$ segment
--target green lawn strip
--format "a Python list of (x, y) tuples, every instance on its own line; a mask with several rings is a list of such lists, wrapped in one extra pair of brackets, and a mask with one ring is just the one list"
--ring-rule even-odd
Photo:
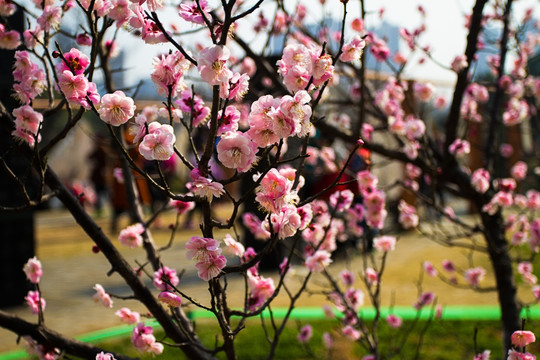
[[(500, 309), (494, 305), (492, 306), (451, 306), (443, 307), (441, 320), (458, 323), (463, 321), (473, 323), (477, 321), (497, 321), (500, 317)], [(120, 338), (126, 338), (132, 333), (133, 325), (122, 325), (81, 335), (76, 337), (80, 341), (91, 343), (101, 343), (111, 341)], [(295, 308), (290, 317), (293, 322), (304, 323), (312, 321), (323, 323), (325, 322), (326, 317), (322, 309), (317, 307)], [(417, 318), (417, 311), (411, 307), (397, 306), (392, 308), (381, 308), (381, 316), (383, 319), (390, 313), (399, 316), (405, 321)], [(0, 354), (0, 360), (17, 360), (27, 358), (27, 353), (23, 350), (16, 350)], [(535, 306), (522, 310), (522, 317), (532, 320), (540, 319), (540, 306)], [(188, 314), (194, 320), (199, 320), (212, 319), (213, 315), (207, 311), (199, 310), (195, 310)], [(376, 313), (374, 308), (361, 308), (360, 311), (364, 320), (369, 321), (374, 319)], [(433, 316), (433, 310), (429, 308), (425, 308), (419, 313), (419, 320), (426, 320)], [(273, 309), (273, 315), (274, 319), (283, 319), (287, 312), (286, 308)], [(159, 324), (154, 320), (150, 320), (145, 323), (155, 328), (159, 328)], [(266, 311), (262, 314), (265, 319), (269, 319), (269, 312)], [(296, 335), (293, 335), (293, 340), (297, 345)], [(252, 333), (254, 329), (250, 329), (250, 336), (256, 335)], [(260, 328), (261, 336), (264, 335)], [(245, 332), (240, 332), (241, 337)], [(210, 332), (213, 334), (215, 329)], [(139, 355), (135, 352), (134, 356)]]

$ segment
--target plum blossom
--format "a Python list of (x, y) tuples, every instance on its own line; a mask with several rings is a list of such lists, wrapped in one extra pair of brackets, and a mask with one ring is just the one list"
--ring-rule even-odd
[(292, 203), (296, 198), (296, 193), (292, 190), (293, 182), (285, 177), (277, 169), (272, 168), (263, 178), (256, 190), (256, 200), (266, 211), (274, 213), (279, 213), (282, 207), (287, 204)]
[(254, 268), (254, 271), (248, 271), (248, 286), (250, 290), (250, 296), (248, 300), (249, 310), (252, 311), (258, 308), (262, 305), (273, 295), (275, 290), (275, 286), (274, 282), (272, 278), (266, 278), (257, 273), (257, 272)]
[(383, 236), (377, 237), (373, 240), (373, 245), (378, 251), (387, 252), (395, 249), (396, 240), (395, 237), (386, 235), (387, 236)]
[(115, 360), (114, 356), (110, 353), (107, 353), (101, 352), (97, 354), (95, 360)]
[(349, 43), (345, 44), (342, 49), (342, 53), (340, 56), (340, 60), (344, 62), (350, 62), (354, 61), (359, 60), (362, 54), (365, 47), (366, 43), (360, 36), (356, 35)]
[(427, 305), (429, 305), (434, 301), (435, 297), (435, 295), (431, 292), (423, 292), (419, 297), (417, 301), (413, 306), (415, 309), (419, 310), (423, 307)]
[(101, 105), (98, 111), (101, 119), (106, 123), (114, 126), (118, 126), (125, 123), (134, 116), (134, 114), (136, 107), (132, 98), (125, 95), (122, 91), (118, 90), (111, 94), (105, 94), (101, 100)]
[[(279, 213), (275, 213), (270, 215), (270, 220), (272, 224), (273, 231), (277, 233), (279, 239), (285, 239), (294, 235), (301, 226), (301, 219), (299, 215), (295, 206), (288, 204), (282, 207)], [(263, 228), (267, 224), (263, 222)]]
[(402, 225), (404, 229), (408, 229), (415, 228), (417, 225), (418, 227), (419, 219), (414, 206), (410, 205), (401, 199), (398, 205), (399, 216), (398, 221)]
[(330, 195), (329, 201), (331, 206), (336, 209), (337, 212), (342, 212), (350, 208), (354, 198), (354, 194), (351, 190), (345, 189), (347, 190), (339, 190)]
[(174, 145), (176, 141), (176, 137), (174, 133), (174, 129), (169, 124), (161, 124), (157, 122), (153, 122), (148, 125), (148, 133), (144, 136), (142, 141), (139, 146), (139, 152), (146, 160), (159, 160), (163, 161), (168, 160), (174, 155)]
[(526, 163), (522, 161), (518, 161), (512, 166), (511, 171), (512, 177), (517, 181), (524, 180), (527, 174), (527, 168), (528, 168)]
[(167, 266), (162, 266), (161, 268), (154, 272), (153, 277), (153, 283), (156, 288), (162, 291), (169, 291), (173, 289), (172, 286), (178, 285), (180, 281), (178, 277), (175, 269), (168, 268)]
[(220, 273), (222, 268), (226, 266), (226, 258), (221, 253), (222, 251), (218, 240), (210, 238), (205, 238), (194, 236), (186, 244), (187, 251), (186, 256), (197, 262), (195, 266), (198, 270), (198, 274), (200, 278), (207, 281), (215, 277)]
[(68, 52), (64, 53), (63, 60), (56, 65), (56, 70), (60, 73), (67, 70), (72, 72), (75, 75), (80, 75), (84, 73), (85, 69), (89, 66), (90, 62), (89, 58), (83, 53), (79, 49), (73, 48)]
[(43, 274), (41, 262), (34, 256), (34, 257), (29, 259), (25, 265), (24, 264), (23, 270), (26, 275), (27, 279), (31, 282), (35, 284), (39, 283), (40, 279)]
[(122, 307), (121, 309), (115, 312), (115, 315), (119, 317), (121, 321), (127, 324), (134, 324), (139, 322), (140, 320), (140, 315), (138, 312), (130, 310), (130, 309), (126, 307)]
[(351, 340), (355, 341), (359, 339), (361, 336), (361, 332), (350, 325), (348, 325), (342, 328), (342, 333), (343, 335)]
[(29, 291), (26, 296), (25, 299), (26, 302), (30, 308), (31, 312), (34, 314), (39, 314), (39, 313), (44, 311), (45, 310), (46, 302), (41, 296), (39, 291)]
[(96, 294), (93, 295), (94, 302), (98, 303), (98, 302), (105, 307), (110, 308), (112, 308), (113, 304), (113, 301), (111, 297), (100, 284), (96, 284), (93, 289), (96, 290)]
[(152, 63), (154, 70), (151, 75), (151, 78), (155, 85), (159, 94), (167, 95), (170, 90), (172, 98), (176, 97), (182, 93), (186, 87), (186, 85), (183, 80), (184, 74), (190, 69), (191, 63), (183, 56), (181, 52), (177, 51), (171, 54), (163, 55), (154, 58)]
[(224, 193), (224, 189), (222, 184), (218, 182), (215, 182), (208, 178), (201, 176), (200, 171), (196, 168), (191, 171), (190, 176), (192, 181), (191, 184), (191, 189), (193, 193), (197, 196), (204, 197), (210, 202), (214, 196), (218, 198)]
[(248, 171), (256, 160), (257, 146), (251, 139), (248, 134), (236, 131), (230, 131), (223, 134), (222, 135), (220, 140), (217, 145), (218, 160), (226, 167), (238, 170), (240, 172), (244, 172)]
[(311, 325), (308, 324), (301, 328), (301, 329), (298, 335), (297, 336), (299, 342), (303, 343), (307, 343), (311, 338), (313, 334), (312, 328)]
[(46, 32), (50, 31), (52, 29), (57, 30), (60, 26), (61, 19), (62, 15), (62, 8), (58, 6), (45, 6), (41, 15), (37, 18), (37, 22), (41, 28)]
[(208, 7), (208, 4), (206, 0), (200, 0), (199, 3), (202, 14), (196, 2), (195, 1), (189, 2), (184, 2), (179, 5), (180, 10), (179, 13), (180, 17), (189, 22), (196, 24), (204, 24), (204, 17), (209, 18), (209, 13), (212, 9)]
[(19, 47), (21, 43), (20, 38), (20, 34), (18, 31), (14, 30), (6, 30), (5, 26), (2, 24), (0, 24), (0, 48), (3, 49), (10, 50), (14, 50)]
[(490, 350), (484, 350), (483, 352), (476, 355), (473, 360), (489, 360), (490, 358), (490, 354), (491, 354)]
[(468, 64), (466, 55), (462, 54), (456, 56), (453, 60), (451, 64), (451, 68), (457, 73), (462, 72), (460, 71), (466, 68), (467, 68)]
[(226, 234), (225, 239), (224, 237), (224, 242), (226, 246), (226, 251), (231, 254), (240, 257), (240, 258), (244, 256), (245, 250), (244, 245), (241, 243), (232, 238), (230, 234)]
[(508, 102), (506, 106), (506, 110), (503, 114), (503, 122), (506, 126), (510, 126), (518, 124), (524, 121), (529, 115), (529, 108), (528, 103), (524, 100), (520, 100), (514, 97), (512, 97)]
[(318, 250), (312, 255), (307, 257), (305, 261), (305, 265), (310, 271), (317, 272), (322, 272), (332, 261), (331, 256), (329, 252), (324, 250)]
[(402, 323), (402, 319), (398, 316), (391, 314), (387, 316), (386, 320), (390, 327), (394, 328), (398, 328), (401, 327)]
[(182, 301), (180, 296), (172, 292), (166, 291), (162, 291), (158, 296), (158, 300), (167, 305), (175, 308), (180, 306)]
[(527, 352), (523, 353), (518, 351), (514, 349), (509, 349), (508, 354), (508, 356), (506, 360), (536, 360), (536, 357), (532, 354)]
[(139, 351), (144, 352), (150, 352), (158, 355), (163, 352), (163, 345), (157, 342), (154, 336), (152, 327), (148, 326), (141, 322), (133, 329), (131, 340), (133, 344)]
[(470, 153), (470, 143), (466, 140), (461, 139), (457, 138), (453, 143), (449, 145), (449, 152), (457, 157), (462, 157), (465, 155)]
[(466, 270), (464, 274), (465, 280), (473, 287), (478, 287), (480, 282), (482, 281), (484, 277), (486, 272), (484, 271), (486, 270), (481, 267), (477, 267), (475, 268), (471, 268)]
[(485, 193), (489, 188), (490, 184), (490, 175), (489, 173), (486, 169), (480, 168), (476, 170), (475, 170), (471, 176), (471, 184), (477, 191), (481, 193)]
[(120, 243), (125, 246), (132, 248), (139, 247), (142, 245), (143, 241), (142, 235), (145, 230), (144, 226), (140, 223), (136, 223), (136, 224), (129, 226), (124, 229), (120, 231), (119, 238)]
[(379, 280), (379, 275), (373, 268), (369, 267), (365, 269), (365, 278), (367, 282), (370, 286), (374, 286), (378, 284)]
[(433, 277), (437, 276), (438, 273), (436, 269), (431, 262), (427, 261), (426, 260), (423, 264), (424, 271), (431, 277)]
[(522, 330), (517, 330), (519, 331), (514, 331), (514, 332), (511, 336), (511, 341), (514, 346), (522, 348), (532, 343), (536, 340), (534, 333), (530, 331)]
[(213, 45), (202, 50), (199, 55), (198, 64), (198, 69), (202, 79), (211, 85), (219, 85), (220, 83), (227, 82), (232, 78), (233, 74), (225, 65), (230, 56), (230, 50), (226, 47), (222, 45)]

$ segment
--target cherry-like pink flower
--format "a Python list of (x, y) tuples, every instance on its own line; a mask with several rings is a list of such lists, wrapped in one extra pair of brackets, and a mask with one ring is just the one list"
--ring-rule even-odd
[(154, 336), (152, 327), (148, 326), (141, 322), (133, 329), (131, 340), (133, 344), (139, 351), (144, 352), (150, 352), (158, 355), (163, 352), (163, 345), (157, 342)]
[(461, 54), (456, 56), (453, 60), (451, 64), (451, 68), (457, 73), (462, 72), (460, 71), (468, 67), (467, 57), (463, 54)]
[(377, 237), (373, 240), (373, 245), (378, 251), (387, 252), (395, 249), (396, 240), (395, 237), (386, 235), (387, 236), (383, 236)]
[(350, 208), (354, 199), (354, 195), (351, 190), (345, 189), (347, 190), (339, 190), (330, 195), (329, 200), (331, 206), (338, 212), (342, 212)]
[(174, 145), (176, 141), (176, 137), (174, 133), (174, 129), (169, 124), (161, 124), (157, 122), (151, 122), (148, 127), (148, 133), (144, 136), (142, 141), (139, 146), (139, 152), (146, 160), (158, 160), (165, 161), (170, 159), (174, 153)]
[(457, 157), (461, 157), (465, 155), (470, 153), (470, 143), (466, 140), (461, 139), (457, 138), (449, 147), (449, 152)]
[(227, 261), (224, 255), (221, 255), (210, 258), (203, 262), (197, 262), (196, 267), (198, 271), (198, 276), (203, 280), (207, 281), (218, 276), (221, 271), (225, 266)]
[(489, 188), (490, 184), (490, 175), (489, 173), (486, 169), (480, 168), (476, 170), (475, 170), (471, 176), (471, 184), (477, 191), (481, 193), (485, 193)]
[(343, 335), (351, 340), (355, 341), (359, 339), (361, 336), (361, 332), (350, 325), (348, 325), (342, 328), (342, 333)]
[(219, 198), (224, 192), (224, 189), (222, 184), (200, 175), (200, 171), (196, 168), (191, 171), (190, 176), (192, 181), (191, 184), (191, 191), (197, 196), (203, 197), (212, 202), (212, 198), (215, 197)]
[(431, 292), (425, 292), (420, 295), (420, 296), (417, 301), (413, 306), (418, 310), (427, 305), (429, 305), (434, 301), (435, 297), (435, 295)]
[(349, 43), (344, 44), (342, 51), (343, 51), (340, 56), (340, 60), (344, 62), (350, 62), (354, 61), (359, 60), (363, 52), (363, 50), (366, 44), (364, 40), (360, 36), (356, 35)]
[(211, 238), (205, 238), (197, 236), (192, 236), (185, 246), (187, 251), (186, 254), (186, 258), (199, 262), (205, 262), (214, 257), (221, 255), (222, 250), (221, 250), (219, 241), (215, 239)]
[(245, 248), (243, 244), (239, 242), (232, 238), (231, 234), (226, 234), (225, 239), (224, 237), (224, 242), (226, 246), (226, 251), (231, 254), (239, 257), (243, 257), (245, 252)]
[(142, 235), (145, 230), (144, 226), (140, 223), (136, 223), (136, 224), (129, 226), (124, 229), (120, 231), (119, 238), (120, 243), (125, 246), (132, 248), (138, 247), (142, 246), (143, 240)]
[(176, 286), (180, 281), (178, 277), (175, 269), (168, 268), (167, 266), (162, 266), (161, 268), (154, 272), (153, 277), (153, 283), (156, 288), (162, 291), (168, 291), (172, 290), (172, 286)]
[(26, 275), (27, 279), (31, 282), (35, 284), (39, 283), (40, 279), (43, 274), (41, 262), (34, 256), (34, 257), (29, 259), (25, 265), (24, 264), (23, 270)]
[(63, 60), (55, 66), (57, 70), (60, 73), (67, 70), (71, 72), (76, 75), (80, 75), (84, 73), (85, 69), (87, 68), (90, 63), (89, 58), (83, 53), (76, 48), (72, 48), (68, 53), (64, 53), (64, 57), (65, 61)]
[(387, 316), (386, 320), (390, 327), (395, 328), (400, 328), (402, 324), (402, 319), (398, 316), (391, 314)]
[(140, 315), (138, 312), (130, 310), (130, 309), (126, 307), (122, 307), (121, 309), (115, 312), (115, 315), (119, 317), (121, 321), (127, 324), (134, 324), (139, 322), (140, 320)]
[(99, 303), (105, 307), (110, 308), (112, 308), (113, 304), (113, 301), (111, 297), (105, 290), (102, 285), (98, 284), (97, 284), (93, 287), (96, 292), (93, 297), (94, 301), (94, 302)]
[(172, 292), (166, 291), (162, 291), (158, 296), (158, 300), (165, 304), (174, 308), (178, 307), (181, 305), (182, 301), (181, 297), (178, 295)]
[(307, 343), (311, 338), (313, 334), (312, 328), (311, 325), (308, 324), (301, 328), (301, 329), (298, 335), (297, 336), (298, 341), (302, 343)]
[(171, 200), (169, 203), (177, 212), (180, 215), (184, 214), (194, 209), (195, 207), (195, 202), (192, 201), (186, 202), (179, 200)]
[(47, 32), (53, 29), (59, 29), (62, 15), (62, 8), (58, 6), (45, 6), (41, 15), (37, 19), (37, 23), (39, 24), (40, 28)]
[(30, 308), (30, 309), (33, 314), (39, 314), (41, 308), (42, 313), (45, 309), (46, 303), (45, 301), (40, 295), (39, 291), (28, 291), (27, 296), (26, 295), (25, 300)]
[(70, 102), (78, 102), (78, 100), (85, 97), (87, 93), (89, 85), (87, 78), (83, 75), (74, 75), (70, 70), (65, 70), (58, 75), (58, 85), (65, 96)]
[(200, 9), (202, 9), (202, 14), (196, 1), (188, 2), (184, 2), (179, 5), (180, 10), (179, 15), (185, 20), (197, 24), (204, 24), (204, 15), (208, 19), (210, 19), (209, 13), (211, 10), (208, 5), (206, 0), (199, 1)]
[(238, 170), (240, 172), (245, 172), (250, 169), (256, 159), (257, 145), (252, 141), (248, 134), (236, 131), (230, 131), (223, 134), (217, 145), (217, 152), (219, 161), (225, 166), (229, 168)]
[(473, 360), (490, 360), (490, 356), (491, 354), (490, 350), (484, 350), (483, 352), (476, 355)]
[(431, 262), (427, 261), (426, 260), (423, 264), (424, 270), (430, 277), (434, 277), (438, 275), (438, 272)]
[(480, 283), (483, 279), (485, 275), (486, 272), (484, 268), (480, 267), (474, 267), (476, 268), (471, 268), (466, 270), (464, 274), (465, 280), (473, 287), (478, 287)]
[(512, 176), (516, 181), (520, 181), (526, 178), (527, 172), (528, 167), (526, 163), (522, 161), (518, 161), (512, 166), (511, 171)]
[(227, 82), (231, 79), (233, 75), (232, 71), (227, 68), (226, 63), (230, 56), (230, 50), (226, 47), (222, 45), (213, 45), (200, 51), (198, 62), (198, 68), (201, 78), (211, 85), (218, 85), (223, 82)]
[(108, 124), (116, 126), (126, 123), (129, 119), (133, 117), (136, 107), (132, 98), (125, 95), (122, 91), (118, 90), (111, 94), (105, 94), (101, 100), (101, 105), (98, 111), (101, 119)]
[(328, 251), (322, 250), (318, 250), (312, 255), (307, 257), (305, 261), (305, 265), (310, 271), (317, 272), (321, 272), (332, 262), (331, 255)]
[(99, 353), (96, 356), (95, 360), (115, 360), (113, 354), (109, 353), (104, 353), (103, 351)]
[(522, 348), (532, 343), (536, 340), (534, 333), (530, 331), (522, 330), (517, 330), (519, 331), (514, 331), (514, 332), (511, 336), (511, 341), (514, 346)]

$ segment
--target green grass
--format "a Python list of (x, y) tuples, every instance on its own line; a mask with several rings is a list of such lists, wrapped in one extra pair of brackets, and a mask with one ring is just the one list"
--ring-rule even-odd
[[(471, 359), (475, 356), (474, 340), (475, 328), (477, 332), (477, 351), (481, 352), (486, 349), (491, 349), (491, 360), (502, 359), (502, 351), (500, 325), (498, 321), (450, 321), (438, 320), (430, 323), (427, 331), (421, 335), (427, 323), (422, 321), (411, 331), (400, 352), (396, 347), (399, 343), (404, 330), (413, 324), (405, 321), (401, 330), (391, 329), (383, 322), (379, 328), (380, 348), (382, 358), (389, 358), (388, 354), (393, 354), (392, 359), (416, 359), (419, 340), (423, 339), (417, 359), (442, 360)], [(360, 359), (368, 353), (357, 344), (352, 343), (341, 336), (336, 322), (328, 320), (309, 321), (313, 328), (313, 336), (308, 345), (309, 350), (296, 339), (300, 327), (309, 322), (303, 321), (292, 321), (287, 325), (274, 359), (280, 360), (303, 359)], [(264, 359), (268, 356), (269, 346), (265, 334), (257, 320), (247, 321), (246, 329), (240, 332), (235, 342), (238, 359)], [(197, 328), (201, 339), (207, 346), (222, 342), (218, 327), (207, 321), (200, 321)], [(132, 347), (129, 337), (100, 343), (99, 345), (112, 350), (136, 357), (142, 355)], [(164, 353), (156, 359), (170, 360), (187, 359), (180, 350), (166, 346)], [(330, 332), (335, 340), (334, 349), (329, 352), (322, 344), (321, 337), (324, 332)], [(540, 346), (536, 344), (527, 350), (536, 354), (540, 353)], [(528, 323), (527, 328), (534, 330), (540, 323)], [(153, 359), (152, 355), (143, 355), (141, 359)], [(163, 335), (156, 331), (156, 337), (161, 340)], [(222, 352), (218, 357), (224, 359)]]

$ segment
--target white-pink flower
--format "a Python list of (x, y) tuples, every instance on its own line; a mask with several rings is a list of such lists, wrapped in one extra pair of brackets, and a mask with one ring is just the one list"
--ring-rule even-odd
[(134, 116), (135, 109), (136, 109), (133, 99), (125, 95), (122, 91), (118, 90), (111, 94), (105, 94), (101, 100), (101, 105), (98, 111), (101, 119), (106, 123), (114, 126), (118, 126), (125, 123)]
[(162, 291), (158, 296), (158, 300), (162, 302), (167, 305), (175, 308), (180, 306), (182, 302), (181, 297), (178, 295), (172, 292), (166, 291)]
[(373, 241), (373, 246), (379, 251), (387, 252), (395, 249), (396, 240), (394, 236), (384, 236), (376, 237)]
[(121, 309), (115, 312), (115, 315), (119, 317), (122, 322), (129, 324), (134, 324), (139, 322), (140, 320), (140, 315), (138, 312), (130, 310), (130, 309), (126, 307), (122, 307)]
[(466, 270), (464, 276), (466, 281), (473, 287), (478, 287), (480, 282), (482, 281), (484, 277), (486, 272), (484, 271), (486, 270), (481, 267), (477, 267), (475, 268), (471, 268)]
[(143, 241), (142, 235), (145, 230), (144, 226), (140, 223), (136, 223), (136, 224), (129, 226), (124, 229), (120, 231), (119, 238), (120, 243), (125, 246), (132, 248), (139, 247), (142, 245)]
[(226, 47), (222, 45), (213, 45), (202, 50), (199, 55), (198, 64), (198, 69), (202, 79), (211, 85), (219, 85), (220, 83), (227, 82), (231, 79), (233, 75), (232, 71), (227, 68), (226, 63), (230, 56), (230, 50)]
[(220, 140), (217, 145), (217, 152), (219, 161), (225, 166), (229, 168), (236, 169), (240, 172), (245, 172), (250, 169), (256, 159), (257, 146), (246, 133), (235, 131), (229, 131), (222, 135)]
[(230, 234), (226, 234), (225, 239), (224, 237), (224, 242), (226, 246), (226, 251), (231, 254), (242, 258), (245, 252), (245, 248), (243, 244), (239, 242), (232, 238)]
[(323, 250), (319, 250), (310, 256), (306, 258), (305, 262), (305, 266), (311, 271), (316, 272), (321, 272), (332, 262), (331, 255), (328, 251)]
[(39, 283), (40, 279), (43, 274), (41, 262), (34, 256), (34, 257), (29, 259), (25, 265), (24, 264), (23, 270), (26, 275), (27, 279), (31, 282), (35, 284)]
[(153, 283), (156, 288), (162, 291), (167, 291), (172, 290), (172, 286), (178, 285), (179, 281), (176, 270), (169, 268), (166, 266), (162, 266), (161, 268), (154, 272), (153, 277)]
[(201, 176), (200, 171), (195, 167), (190, 173), (191, 181), (191, 190), (194, 194), (194, 195), (206, 198), (207, 200), (211, 202), (214, 196), (218, 198), (224, 193), (224, 189), (222, 184), (218, 182), (215, 182), (208, 178)]
[(162, 161), (169, 160), (174, 153), (174, 146), (176, 139), (172, 126), (165, 124), (161, 124), (153, 121), (148, 127), (149, 133), (145, 135), (139, 146), (139, 152), (146, 160), (160, 160)]
[(152, 327), (147, 326), (143, 323), (138, 323), (136, 327), (133, 330), (131, 339), (133, 344), (139, 351), (144, 352), (150, 352), (158, 355), (163, 352), (163, 345), (157, 342), (154, 336)]
[(111, 297), (105, 290), (102, 285), (98, 284), (94, 285), (94, 290), (96, 290), (96, 294), (94, 294), (93, 298), (95, 302), (98, 302), (105, 307), (110, 308), (112, 308), (113, 304), (113, 301)]
[(41, 297), (39, 291), (29, 291), (26, 296), (25, 299), (30, 309), (33, 314), (39, 314), (40, 310), (42, 313), (45, 309), (46, 304), (45, 300)]
[(225, 266), (227, 261), (224, 255), (218, 255), (220, 256), (213, 257), (203, 262), (199, 262), (195, 265), (198, 271), (198, 276), (203, 280), (207, 281), (218, 276), (221, 271)]

